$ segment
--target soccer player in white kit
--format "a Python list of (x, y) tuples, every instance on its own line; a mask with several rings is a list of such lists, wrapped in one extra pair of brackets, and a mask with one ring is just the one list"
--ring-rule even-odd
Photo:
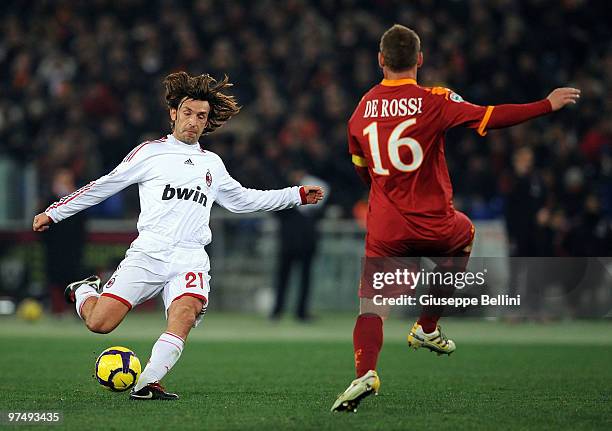
[(78, 314), (91, 332), (108, 333), (117, 327), (131, 308), (161, 293), (165, 305), (167, 328), (154, 345), (150, 359), (130, 395), (134, 399), (177, 399), (178, 395), (166, 391), (159, 382), (179, 359), (190, 330), (198, 324), (209, 302), (210, 261), (204, 247), (212, 241), (209, 222), (212, 203), (216, 202), (230, 211), (239, 213), (281, 210), (299, 205), (319, 203), (324, 191), (318, 186), (296, 186), (278, 190), (257, 190), (245, 188), (230, 176), (219, 156), (201, 147), (199, 141), (200, 135), (211, 133), (240, 111), (234, 97), (223, 92), (231, 85), (226, 77), (218, 82), (208, 75), (190, 76), (183, 71), (168, 75), (164, 81), (166, 97), (173, 133), (157, 140), (145, 142), (134, 148), (113, 171), (54, 203), (34, 217), (33, 230), (40, 232), (80, 211), (100, 202), (132, 184), (138, 183), (141, 211), (137, 226), (139, 234), (126, 253), (125, 258), (102, 289), (96, 276), (70, 284), (66, 290), (67, 301), (75, 303)]

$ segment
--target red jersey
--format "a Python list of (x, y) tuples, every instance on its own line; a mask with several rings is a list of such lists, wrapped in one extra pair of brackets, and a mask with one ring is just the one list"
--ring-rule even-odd
[(400, 240), (436, 240), (450, 235), (454, 225), (455, 212), (452, 200), (452, 187), (445, 158), (444, 144), (446, 130), (456, 126), (464, 126), (476, 129), (479, 134), (484, 135), (493, 107), (478, 106), (464, 101), (460, 96), (448, 89), (439, 87), (428, 88), (419, 86), (414, 79), (385, 80), (365, 94), (350, 119), (348, 126), (349, 151), (353, 156), (353, 162), (358, 166), (367, 166), (372, 180), (367, 223), (368, 234), (374, 238), (387, 241)]

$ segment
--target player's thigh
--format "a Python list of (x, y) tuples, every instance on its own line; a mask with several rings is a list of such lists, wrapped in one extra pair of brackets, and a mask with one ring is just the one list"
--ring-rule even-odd
[(365, 247), (365, 254), (366, 258), (386, 258), (410, 256), (410, 242), (405, 240), (396, 240), (388, 241), (377, 239), (368, 233), (366, 236)]
[[(181, 272), (170, 280), (163, 288), (163, 299), (169, 324), (181, 324), (187, 317), (191, 326), (195, 327), (200, 323), (207, 309), (210, 286), (210, 277), (205, 269), (197, 269), (193, 271)], [(195, 312), (195, 320), (190, 319)]]
[[(360, 314), (369, 313), (377, 314), (384, 318), (390, 314), (390, 307), (388, 303), (388, 299), (414, 295), (415, 289), (413, 278), (408, 275), (418, 273), (420, 266), (420, 258), (409, 254), (410, 243), (406, 241), (389, 241), (375, 240), (369, 234), (366, 238), (366, 255), (363, 259), (358, 295), (360, 299)], [(398, 278), (397, 273), (402, 275)]]
[(130, 309), (158, 295), (161, 291), (166, 281), (164, 276), (156, 273), (155, 262), (151, 262), (148, 269), (144, 266), (134, 266), (129, 258), (126, 258), (117, 268), (103, 288), (101, 297), (111, 298), (122, 303)]
[(455, 224), (448, 247), (451, 255), (456, 256), (469, 256), (471, 252), (473, 243), (475, 236), (475, 228), (471, 220), (463, 213), (459, 211), (456, 211)]
[(440, 268), (444, 270), (457, 271), (465, 271), (470, 256), (475, 235), (475, 227), (469, 218), (463, 213), (456, 211), (455, 225), (449, 238), (445, 241), (444, 246), (441, 251), (436, 257), (432, 257), (433, 262)]

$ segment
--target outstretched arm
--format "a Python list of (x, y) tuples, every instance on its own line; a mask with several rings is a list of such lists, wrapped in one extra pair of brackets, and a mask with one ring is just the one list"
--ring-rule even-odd
[(141, 181), (145, 178), (148, 171), (148, 166), (145, 155), (139, 153), (136, 157), (127, 157), (111, 172), (107, 174), (53, 203), (42, 213), (35, 216), (33, 222), (33, 231), (40, 232), (47, 230), (52, 223), (61, 221), (110, 197), (130, 185)]
[(234, 187), (220, 190), (216, 200), (222, 206), (232, 212), (237, 213), (245, 213), (259, 211), (276, 211), (291, 208), (299, 205), (316, 204), (323, 199), (324, 193), (322, 187), (309, 185), (303, 186), (296, 186), (275, 190), (259, 190), (242, 187), (237, 181)]
[(433, 94), (444, 96), (440, 117), (444, 130), (458, 126), (463, 126), (474, 129), (482, 136), (486, 135), (486, 129), (495, 129), (513, 126), (560, 109), (569, 104), (575, 104), (580, 96), (580, 90), (573, 88), (558, 88), (551, 92), (548, 97), (537, 102), (522, 104), (505, 104), (493, 106), (485, 106), (475, 105), (465, 101), (455, 93), (447, 89), (434, 88)]
[(245, 188), (240, 183), (230, 176), (223, 166), (224, 171), (217, 195), (216, 200), (220, 205), (232, 212), (239, 213), (245, 213), (259, 211), (274, 211), (286, 209), (294, 207), (298, 205), (316, 204), (323, 199), (324, 193), (323, 189), (318, 186), (295, 186), (277, 190), (260, 190)]
[(39, 214), (34, 217), (33, 226), (34, 231), (39, 232), (47, 230), (52, 223), (61, 221), (106, 199), (131, 184), (131, 182), (124, 181), (121, 175), (115, 177), (117, 171), (114, 171), (109, 174), (105, 175), (55, 202), (48, 207), (44, 212)]
[(566, 87), (567, 88), (557, 88), (550, 93), (547, 98), (534, 103), (522, 104), (507, 104), (488, 107), (487, 112), (490, 116), (486, 127), (490, 129), (495, 129), (513, 126), (529, 120), (561, 109), (569, 104), (575, 104), (580, 96), (580, 90)]

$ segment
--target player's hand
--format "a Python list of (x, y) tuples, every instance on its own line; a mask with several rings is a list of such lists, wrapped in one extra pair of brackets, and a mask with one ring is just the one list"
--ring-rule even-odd
[(547, 97), (550, 102), (552, 106), (552, 111), (557, 111), (569, 104), (575, 104), (580, 97), (580, 90), (575, 88), (567, 87), (559, 88), (552, 91)]
[(323, 199), (324, 195), (324, 190), (319, 186), (314, 186), (305, 185), (303, 186), (306, 196), (306, 204), (316, 204)]
[(49, 227), (53, 222), (50, 217), (45, 214), (46, 213), (41, 213), (37, 215), (36, 215), (33, 220), (33, 230), (37, 232), (40, 232), (45, 231), (49, 229)]

